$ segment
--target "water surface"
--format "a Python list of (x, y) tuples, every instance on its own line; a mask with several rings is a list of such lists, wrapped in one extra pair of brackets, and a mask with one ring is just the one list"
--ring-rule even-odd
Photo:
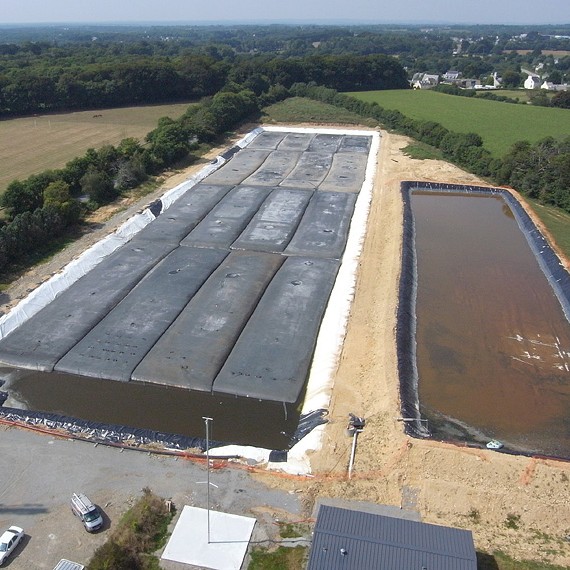
[(509, 207), (501, 197), (412, 191), (411, 205), (415, 220), (418, 272), (417, 311), (417, 361), (419, 377), (419, 397), (422, 416), (428, 418), (430, 430), (435, 438), (485, 442), (492, 438), (501, 439), (510, 449), (570, 458), (570, 326), (552, 289), (535, 258)]

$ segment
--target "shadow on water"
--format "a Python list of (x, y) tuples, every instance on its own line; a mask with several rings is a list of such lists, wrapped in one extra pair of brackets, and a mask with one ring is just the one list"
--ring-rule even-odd
[(93, 422), (159, 431), (164, 433), (204, 438), (205, 434), (204, 416), (213, 418), (210, 431), (210, 440), (236, 444), (257, 446), (272, 449), (286, 449), (299, 423), (298, 403), (290, 404), (217, 394), (204, 393), (160, 385), (87, 378), (68, 374), (2, 369), (0, 375), (7, 381), (3, 389), (10, 393), (11, 399), (4, 405), (67, 416)]

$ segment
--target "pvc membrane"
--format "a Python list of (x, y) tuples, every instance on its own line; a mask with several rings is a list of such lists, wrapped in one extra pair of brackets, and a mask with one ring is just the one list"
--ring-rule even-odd
[(271, 186), (275, 186), (281, 183), (295, 167), (302, 153), (295, 151), (284, 151), (278, 150), (271, 153), (258, 170), (250, 176), (244, 180), (245, 184)]
[(174, 245), (165, 241), (150, 242), (136, 237), (108, 257), (35, 315), (17, 328), (0, 342), (0, 361), (13, 366), (47, 371), (51, 371), (57, 361), (89, 332), (138, 282), (149, 270), (174, 249)]
[(70, 373), (109, 380), (148, 382), (207, 392), (217, 392), (291, 403), (298, 400), (308, 377), (319, 327), (340, 266), (357, 198), (366, 175), (371, 180), (375, 160), (368, 160), (372, 137), (367, 133), (257, 130), (206, 167), (208, 174), (175, 189), (151, 205), (127, 243), (100, 260), (85, 276), (76, 276), (67, 289), (43, 297), (46, 305), (33, 315), (16, 315), (0, 340), (0, 362), (17, 367)]
[(404, 206), (404, 234), (401, 276), (399, 290), (397, 342), (401, 408), (403, 417), (417, 420), (405, 422), (405, 432), (416, 437), (428, 437), (429, 433), (420, 418), (420, 406), (418, 390), (418, 376), (416, 346), (417, 259), (414, 215), (411, 206), (411, 193), (415, 190), (442, 193), (446, 192), (488, 196), (500, 196), (508, 206), (533, 253), (539, 266), (549, 283), (565, 315), (566, 319), (570, 321), (570, 275), (554, 251), (521, 204), (509, 191), (502, 188), (425, 182), (419, 181), (410, 181), (401, 183), (401, 190)]
[(232, 249), (241, 249), (271, 252), (282, 252), (296, 230), (300, 220), (314, 192), (305, 190), (282, 188), (277, 188), (272, 192), (263, 205), (237, 240), (232, 244)]
[(207, 180), (210, 184), (233, 185), (239, 184), (246, 178), (256, 171), (270, 154), (270, 150), (253, 150), (245, 149), (233, 155), (230, 159), (223, 167), (210, 175)]
[(270, 192), (270, 188), (258, 187), (250, 187), (241, 185), (234, 188), (202, 221), (181, 243), (181, 245), (188, 246), (215, 247), (227, 249), (245, 228)]
[(227, 251), (210, 249), (178, 248), (162, 261), (96, 326), (57, 363), (54, 370), (88, 376), (117, 380), (128, 381), (134, 369), (180, 313), (206, 280), (227, 255)]
[(319, 257), (327, 257), (338, 259), (342, 256), (346, 242), (351, 217), (356, 199), (356, 195), (348, 193), (320, 192), (314, 194), (294, 236), (285, 250), (285, 255), (309, 255)]
[(191, 191), (186, 193), (169, 207), (165, 212), (139, 232), (138, 238), (153, 242), (159, 240), (167, 241), (175, 246), (191, 231), (232, 188), (232, 186), (218, 186), (206, 184), (198, 184)]
[(287, 134), (282, 131), (267, 131), (265, 130), (260, 133), (247, 145), (249, 149), (253, 150), (258, 149), (264, 149), (275, 150)]
[(338, 261), (330, 259), (288, 258), (272, 281), (214, 382), (213, 391), (287, 402), (295, 402), (305, 382), (321, 319), (339, 267)]
[(283, 261), (282, 256), (250, 252), (234, 252), (229, 255), (150, 352), (145, 360), (138, 366), (133, 375), (135, 380), (163, 383), (203, 391), (211, 391), (215, 377), (260, 299), (267, 285)]

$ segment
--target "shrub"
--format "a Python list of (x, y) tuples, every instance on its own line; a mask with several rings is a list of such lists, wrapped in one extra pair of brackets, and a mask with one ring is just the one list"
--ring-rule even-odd
[(174, 512), (169, 511), (164, 500), (145, 488), (142, 497), (126, 512), (108, 541), (97, 550), (88, 566), (88, 570), (150, 570), (158, 567), (158, 559), (151, 554), (162, 546), (166, 539), (168, 525), (172, 519)]

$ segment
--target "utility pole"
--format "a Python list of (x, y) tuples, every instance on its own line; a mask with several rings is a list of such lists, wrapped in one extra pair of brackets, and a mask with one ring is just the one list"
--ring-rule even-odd
[(210, 544), (210, 471), (209, 448), (209, 422), (213, 421), (213, 418), (207, 417), (201, 417), (205, 421), (206, 441), (206, 446), (207, 468), (207, 543)]

